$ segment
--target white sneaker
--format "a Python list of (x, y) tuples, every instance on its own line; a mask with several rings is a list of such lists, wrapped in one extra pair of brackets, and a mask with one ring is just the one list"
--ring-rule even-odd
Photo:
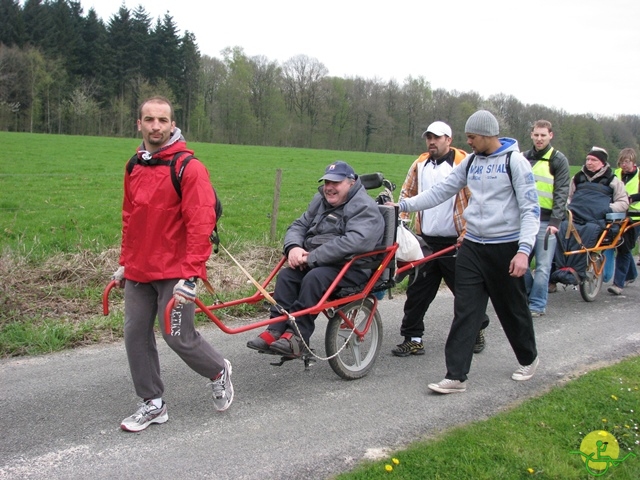
[(166, 403), (163, 400), (161, 408), (159, 408), (154, 405), (150, 399), (146, 402), (142, 402), (138, 404), (138, 410), (132, 415), (124, 419), (121, 423), (122, 430), (133, 432), (137, 432), (143, 430), (153, 423), (160, 424), (167, 422), (168, 418)]
[(438, 383), (432, 383), (428, 385), (428, 388), (439, 393), (447, 394), (450, 393), (458, 393), (466, 391), (466, 383), (458, 380), (444, 379)]
[(234, 389), (231, 381), (232, 367), (229, 361), (224, 359), (225, 367), (221, 374), (209, 384), (212, 388), (212, 395), (215, 408), (219, 411), (224, 411), (230, 407), (234, 397)]
[(524, 381), (528, 380), (533, 377), (535, 373), (539, 363), (539, 358), (538, 357), (529, 365), (525, 366), (521, 365), (512, 375), (512, 379), (518, 381)]

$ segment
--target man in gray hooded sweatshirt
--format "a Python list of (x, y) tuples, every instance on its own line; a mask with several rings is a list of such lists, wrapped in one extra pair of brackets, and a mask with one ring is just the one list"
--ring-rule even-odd
[(539, 227), (539, 206), (535, 183), (530, 164), (520, 152), (516, 139), (498, 137), (499, 125), (495, 117), (487, 110), (479, 110), (468, 118), (465, 127), (467, 143), (473, 150), (445, 180), (414, 197), (402, 200), (399, 204), (400, 212), (417, 211), (432, 208), (454, 195), (467, 185), (472, 195), (463, 215), (468, 229), (458, 253), (455, 268), (455, 281), (454, 318), (445, 348), (447, 372), (442, 381), (428, 385), (430, 389), (440, 393), (464, 392), (473, 354), (474, 343), (482, 324), (487, 303), (490, 299), (520, 366), (512, 375), (513, 380), (529, 380), (536, 371), (538, 360), (533, 323), (529, 309), (524, 277)]

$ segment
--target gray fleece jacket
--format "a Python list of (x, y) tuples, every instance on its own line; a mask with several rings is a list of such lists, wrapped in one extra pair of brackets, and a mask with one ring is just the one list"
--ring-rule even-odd
[[(518, 251), (530, 255), (539, 227), (540, 209), (534, 179), (529, 161), (519, 151), (516, 139), (500, 138), (501, 148), (487, 156), (483, 155), (476, 155), (469, 169), (469, 161), (475, 155), (468, 155), (451, 173), (445, 180), (414, 197), (405, 199), (400, 202), (400, 211), (418, 211), (431, 208), (443, 202), (457, 193), (463, 187), (468, 186), (471, 193), (469, 204), (464, 213), (467, 229), (465, 239), (476, 243), (493, 244), (517, 241), (519, 245)], [(507, 155), (511, 151), (509, 169), (506, 165)]]
[(310, 267), (346, 264), (346, 258), (352, 255), (373, 251), (381, 243), (384, 231), (384, 220), (375, 201), (367, 192), (358, 178), (350, 189), (345, 203), (333, 208), (325, 199), (322, 185), (308, 206), (307, 211), (292, 223), (285, 234), (284, 249), (286, 255), (292, 247), (301, 247), (309, 252), (308, 263)]

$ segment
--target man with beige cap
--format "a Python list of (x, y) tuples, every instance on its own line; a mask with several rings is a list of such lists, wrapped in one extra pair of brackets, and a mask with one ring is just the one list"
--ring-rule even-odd
[(520, 152), (517, 141), (511, 138), (499, 138), (499, 123), (489, 111), (479, 110), (468, 118), (465, 127), (467, 143), (473, 150), (446, 179), (415, 197), (403, 199), (399, 204), (400, 212), (419, 211), (435, 207), (453, 196), (466, 186), (471, 192), (469, 204), (465, 210), (466, 233), (456, 259), (455, 282), (454, 318), (445, 348), (447, 373), (442, 381), (427, 385), (431, 390), (441, 393), (464, 392), (473, 354), (475, 340), (483, 322), (485, 310), (490, 299), (509, 342), (520, 365), (510, 378), (517, 381), (530, 380), (539, 364), (532, 318), (528, 306), (524, 277), (539, 227), (539, 206), (535, 183), (530, 164)]
[[(443, 281), (454, 293), (455, 271), (455, 254), (447, 254), (425, 263), (412, 275), (407, 290), (400, 333), (405, 340), (392, 349), (392, 354), (399, 357), (405, 357), (424, 354), (423, 336), (425, 327), (424, 318)], [(410, 167), (400, 193), (400, 200), (415, 196), (446, 178), (460, 163), (467, 155), (465, 151), (452, 147), (452, 131), (449, 125), (441, 121), (435, 121), (429, 125), (422, 135), (425, 140), (428, 151), (420, 155)], [(469, 201), (469, 190), (464, 188), (455, 196), (427, 212), (416, 212), (414, 222), (416, 234), (422, 238), (428, 247), (428, 254), (435, 253), (456, 244), (460, 238), (464, 236), (465, 226), (463, 212)], [(473, 353), (480, 353), (485, 347), (484, 329), (490, 323), (487, 316), (478, 335)], [(400, 217), (404, 220), (410, 220), (409, 213), (403, 213)]]

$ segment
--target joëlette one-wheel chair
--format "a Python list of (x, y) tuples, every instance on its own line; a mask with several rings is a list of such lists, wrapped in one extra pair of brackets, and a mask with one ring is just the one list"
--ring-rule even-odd
[[(281, 356), (280, 361), (271, 365), (279, 365), (294, 358), (302, 358), (306, 370), (316, 358), (327, 360), (333, 371), (343, 379), (350, 380), (362, 378), (370, 372), (379, 354), (383, 336), (383, 326), (378, 304), (385, 292), (395, 286), (396, 274), (400, 274), (436, 257), (450, 252), (454, 247), (423, 258), (419, 261), (396, 265), (395, 254), (398, 248), (396, 237), (398, 222), (397, 208), (384, 203), (392, 202), (395, 186), (379, 173), (359, 176), (367, 190), (385, 187), (384, 192), (378, 195), (377, 203), (385, 221), (383, 243), (373, 251), (352, 257), (342, 268), (322, 298), (312, 307), (292, 313), (282, 310), (281, 316), (257, 321), (236, 327), (229, 327), (216, 315), (217, 311), (244, 304), (254, 304), (267, 301), (276, 304), (268, 290), (282, 267), (286, 264), (286, 257), (282, 258), (263, 282), (259, 284), (238, 264), (255, 285), (256, 291), (251, 296), (224, 302), (219, 301), (211, 305), (206, 305), (196, 297), (196, 313), (203, 313), (225, 333), (236, 334), (263, 327), (278, 322), (295, 320), (298, 316), (323, 313), (328, 319), (325, 335), (326, 357), (321, 357), (308, 348), (298, 357)], [(354, 291), (337, 288), (338, 283), (354, 262), (365, 258), (373, 272), (367, 283)], [(167, 334), (172, 333), (172, 314), (174, 303), (173, 298), (167, 305), (164, 314), (164, 327)], [(108, 297), (115, 284), (112, 280), (103, 291), (103, 311), (106, 316), (109, 312)], [(295, 326), (295, 321), (290, 322)]]
[(567, 266), (561, 266), (552, 274), (551, 281), (572, 285), (578, 285), (582, 298), (588, 302), (594, 301), (602, 287), (606, 261), (612, 261), (613, 257), (606, 258), (605, 252), (616, 248), (621, 245), (624, 240), (624, 236), (627, 231), (640, 225), (640, 221), (636, 221), (640, 216), (640, 212), (616, 213), (607, 213), (605, 219), (605, 226), (593, 235), (595, 242), (581, 238), (589, 234), (589, 230), (583, 230), (583, 235), (580, 234), (579, 229), (574, 222), (572, 212), (567, 209), (567, 227), (565, 232), (556, 234), (558, 239), (556, 257), (560, 254), (569, 257), (574, 255), (578, 259), (583, 256), (581, 260), (574, 263), (583, 267), (577, 270), (570, 265), (571, 261), (566, 262)]

